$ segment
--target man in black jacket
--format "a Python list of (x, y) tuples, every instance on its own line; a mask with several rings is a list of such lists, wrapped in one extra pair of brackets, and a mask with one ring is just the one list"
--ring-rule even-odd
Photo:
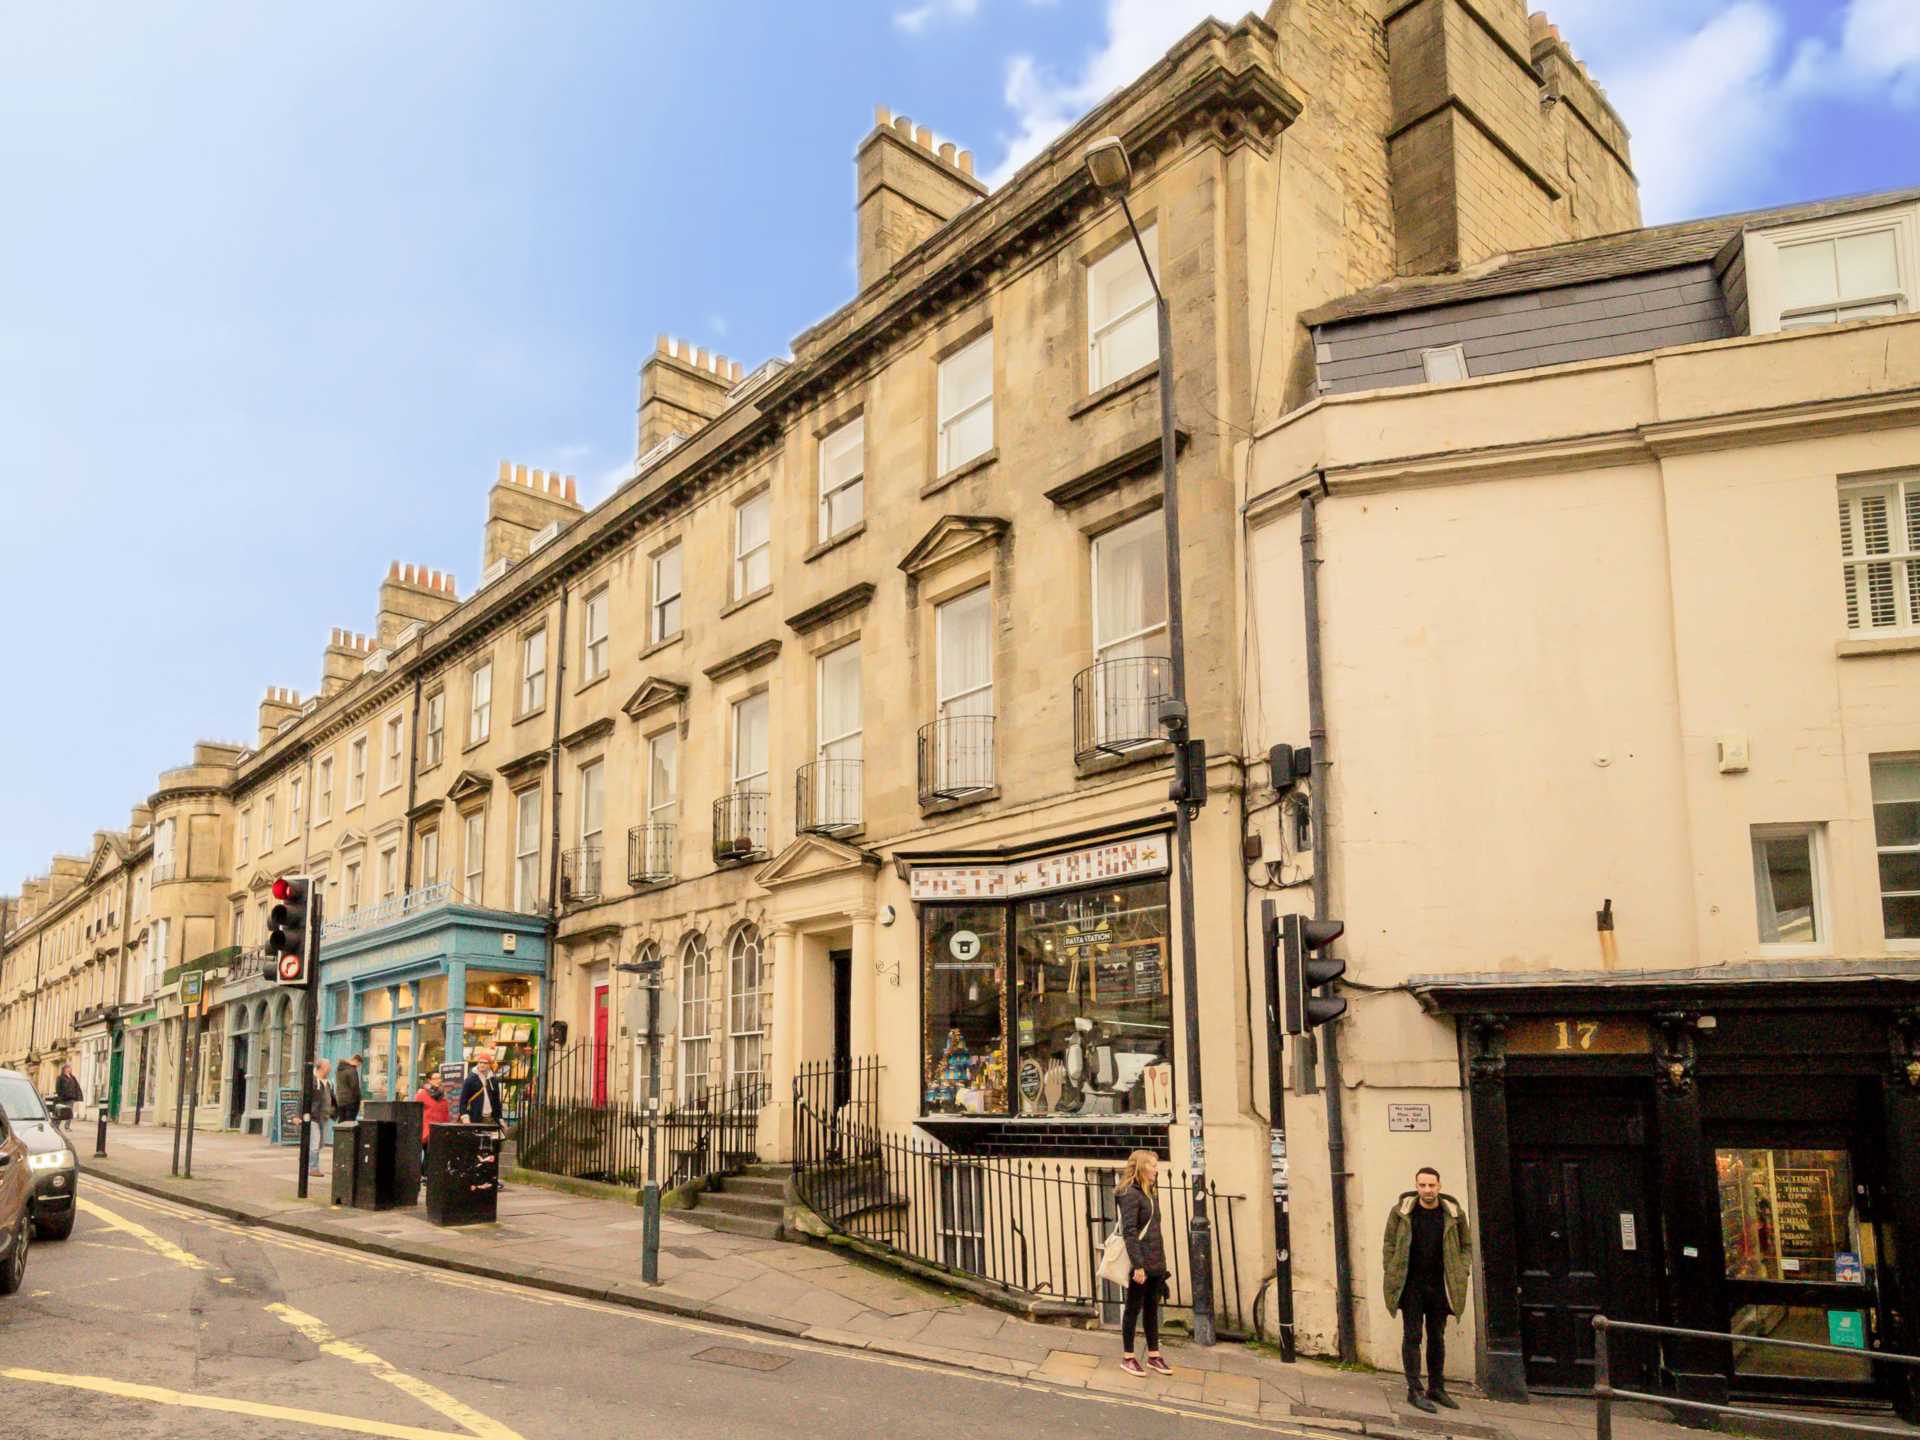
[(493, 1070), (493, 1052), (483, 1050), (474, 1055), (474, 1064), (463, 1082), (459, 1106), (462, 1123), (500, 1124), (503, 1117), (499, 1081)]
[(361, 1054), (355, 1053), (346, 1058), (341, 1064), (334, 1081), (334, 1089), (337, 1108), (337, 1122), (344, 1123), (356, 1121), (362, 1100)]

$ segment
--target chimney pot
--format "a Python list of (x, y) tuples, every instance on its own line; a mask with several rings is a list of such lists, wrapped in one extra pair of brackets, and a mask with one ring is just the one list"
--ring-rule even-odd
[(566, 499), (570, 502), (577, 503), (576, 479), (572, 476), (568, 476), (566, 480)]
[(962, 173), (970, 176), (974, 174), (973, 156), (970, 150), (961, 150), (958, 154), (958, 167)]
[(953, 142), (942, 142), (938, 148), (939, 159), (950, 165), (955, 164), (956, 146)]
[(878, 128), (885, 128), (890, 125), (892, 117), (889, 107), (876, 104), (875, 109), (875, 123)]
[(896, 116), (893, 122), (893, 128), (897, 133), (910, 139), (912, 134), (913, 124), (910, 118), (904, 115)]
[(509, 461), (503, 459), (499, 463), (499, 470), (497, 483), (508, 483), (511, 476), (511, 466)]
[(523, 464), (516, 464), (514, 468), (514, 478), (517, 485), (524, 487), (528, 486), (527, 473), (527, 467)]
[(932, 150), (933, 146), (933, 132), (925, 127), (916, 127), (914, 134), (915, 143), (924, 149)]

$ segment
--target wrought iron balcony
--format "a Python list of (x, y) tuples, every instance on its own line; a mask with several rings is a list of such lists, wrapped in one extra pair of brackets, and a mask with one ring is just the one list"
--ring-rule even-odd
[(602, 897), (602, 848), (598, 845), (581, 847), (562, 852), (560, 874), (560, 897), (562, 905), (597, 900)]
[(734, 791), (720, 797), (713, 804), (713, 853), (716, 863), (727, 864), (762, 858), (767, 854), (768, 795), (755, 791)]
[(628, 837), (628, 880), (631, 885), (656, 884), (675, 879), (677, 826), (669, 821), (631, 827)]
[(1166, 738), (1159, 722), (1163, 707), (1172, 696), (1172, 661), (1167, 657), (1143, 656), (1103, 660), (1079, 672), (1073, 680), (1075, 760), (1082, 764), (1105, 755), (1116, 755)]
[(338, 918), (326, 921), (322, 939), (331, 939), (375, 928), (451, 902), (453, 897), (451, 882), (441, 881), (356, 910), (349, 910)]
[(858, 828), (863, 823), (863, 790), (862, 761), (854, 759), (825, 759), (801, 766), (796, 773), (795, 794), (796, 830), (800, 833), (830, 833)]
[(918, 732), (917, 761), (919, 799), (922, 805), (967, 797), (992, 788), (995, 784), (994, 717), (989, 715), (952, 716), (923, 726)]

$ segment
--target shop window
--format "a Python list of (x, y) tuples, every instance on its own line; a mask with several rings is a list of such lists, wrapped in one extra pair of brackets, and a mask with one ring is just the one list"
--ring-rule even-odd
[(1820, 849), (1820, 826), (1796, 826), (1754, 826), (1751, 834), (1759, 936), (1761, 944), (1812, 945), (1827, 940), (1821, 895), (1823, 884)]
[(1020, 903), (1014, 910), (1014, 946), (1017, 968), (1018, 1112), (1026, 1116), (1171, 1115), (1172, 1006), (1169, 957), (1168, 889), (1165, 881), (1146, 881), (1104, 890), (1042, 897)]
[(335, 986), (330, 991), (330, 1024), (337, 1027), (347, 1025), (349, 1016), (349, 992), (345, 986)]
[(1001, 906), (928, 907), (924, 923), (923, 1018), (924, 1109), (929, 1114), (1006, 1114), (1008, 1087), (1004, 1010), (1006, 913)]
[(430, 1012), (445, 1009), (447, 1005), (448, 989), (447, 976), (441, 975), (424, 978), (417, 983), (418, 1009), (423, 1012)]
[[(1840, 1149), (1739, 1147), (1716, 1149), (1715, 1160), (1727, 1281), (1756, 1282), (1790, 1285), (1859, 1287), (1858, 1306), (1835, 1301), (1831, 1290), (1796, 1304), (1791, 1292), (1767, 1292), (1764, 1300), (1736, 1305), (1730, 1328), (1734, 1334), (1864, 1347), (1866, 1316), (1872, 1308), (1870, 1274), (1877, 1260), (1871, 1226), (1863, 1225), (1855, 1204), (1855, 1182), (1850, 1153)], [(1871, 1375), (1865, 1359), (1736, 1343), (1732, 1349), (1736, 1375), (1867, 1382)]]
[[(469, 970), (466, 982), (466, 1004), (468, 1008), (508, 1010), (537, 1010), (539, 1006), (539, 981), (533, 977), (513, 973)], [(440, 998), (444, 1004), (444, 989)]]
[(1920, 942), (1920, 757), (1875, 757), (1871, 764), (1875, 833), (1884, 933), (1889, 941)]
[(393, 998), (390, 990), (383, 987), (363, 992), (361, 998), (361, 1024), (369, 1024), (390, 1021), (393, 1017)]
[(446, 1062), (446, 1016), (441, 1016), (420, 1021), (417, 1026), (418, 1075), (422, 1084), (428, 1075), (437, 1070)]
[(210, 1105), (218, 1103), (221, 1092), (225, 1055), (225, 1008), (213, 1010), (205, 1023), (201, 1036), (200, 1062), (203, 1068), (200, 1103)]

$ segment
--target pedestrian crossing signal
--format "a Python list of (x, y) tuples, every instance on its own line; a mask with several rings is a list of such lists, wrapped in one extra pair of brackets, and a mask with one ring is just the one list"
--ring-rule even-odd
[(272, 963), (274, 981), (281, 985), (302, 986), (308, 983), (308, 958), (311, 950), (309, 912), (311, 882), (303, 877), (283, 877), (273, 881), (272, 894), (275, 903), (269, 914), (266, 948)]

